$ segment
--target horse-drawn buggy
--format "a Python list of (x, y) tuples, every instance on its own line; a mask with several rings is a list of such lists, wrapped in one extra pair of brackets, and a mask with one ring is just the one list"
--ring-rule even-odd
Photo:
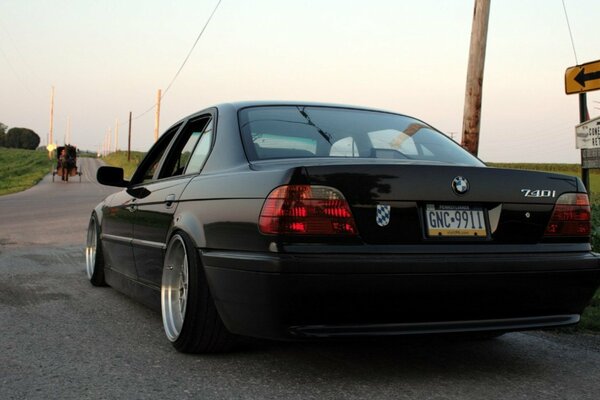
[(82, 173), (79, 169), (77, 165), (77, 150), (75, 146), (67, 145), (57, 147), (57, 166), (53, 173), (52, 177), (53, 183), (56, 175), (60, 176), (62, 181), (68, 182), (69, 177), (79, 176), (79, 182), (81, 182), (81, 177)]

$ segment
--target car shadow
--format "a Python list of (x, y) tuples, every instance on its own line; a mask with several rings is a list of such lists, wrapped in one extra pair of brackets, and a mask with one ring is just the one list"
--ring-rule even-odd
[(257, 340), (246, 343), (232, 354), (212, 356), (216, 358), (235, 359), (241, 362), (259, 359), (268, 362), (272, 374), (283, 374), (279, 378), (284, 379), (285, 375), (301, 374), (317, 381), (339, 379), (345, 381), (349, 378), (364, 382), (373, 383), (401, 377), (403, 381), (413, 379), (421, 383), (424, 378), (476, 379), (477, 377), (494, 376), (501, 370), (504, 377), (521, 377), (529, 375), (538, 375), (545, 368), (537, 360), (531, 346), (531, 341), (536, 339), (522, 333), (511, 333), (498, 338), (482, 340), (443, 336), (411, 337), (364, 340), (349, 340), (330, 342), (278, 342)]

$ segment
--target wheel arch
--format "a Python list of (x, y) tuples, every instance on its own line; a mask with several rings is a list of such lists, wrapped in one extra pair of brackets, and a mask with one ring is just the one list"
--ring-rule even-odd
[(173, 266), (168, 268), (164, 267), (161, 288), (161, 311), (164, 329), (167, 337), (178, 351), (186, 353), (216, 353), (229, 351), (236, 342), (236, 336), (231, 334), (225, 326), (212, 296), (211, 289), (202, 264), (201, 257), (198, 251), (199, 243), (206, 243), (203, 239), (203, 224), (189, 212), (175, 215), (174, 223), (169, 232), (165, 254), (165, 264), (167, 261), (170, 247), (178, 234), (188, 256), (187, 271), (189, 290), (185, 295), (186, 303), (186, 309), (176, 336), (170, 336), (177, 330), (176, 325), (168, 321), (177, 321), (173, 317), (173, 302), (171, 298), (173, 293), (172, 286), (172, 279), (167, 280), (167, 286), (165, 286), (165, 275), (164, 271), (173, 270)]
[(91, 213), (90, 218), (94, 218), (95, 216), (99, 229), (100, 227), (100, 231), (102, 231), (103, 215), (102, 206), (103, 202), (93, 209)]
[(201, 248), (206, 246), (206, 239), (204, 226), (203, 222), (199, 219), (195, 213), (186, 210), (176, 213), (174, 217), (172, 226), (168, 233), (166, 243), (169, 243), (174, 234), (175, 234), (179, 231), (185, 232), (192, 240), (196, 248)]

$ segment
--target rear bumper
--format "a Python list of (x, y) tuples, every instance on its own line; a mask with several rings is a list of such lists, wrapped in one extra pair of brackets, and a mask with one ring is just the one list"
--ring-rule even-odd
[(499, 331), (530, 329), (575, 324), (600, 283), (600, 260), (593, 252), (518, 254), (419, 254), (397, 255), (353, 254), (300, 254), (254, 253), (202, 251), (201, 255), (211, 291), (222, 319), (230, 332), (249, 336), (284, 339), (319, 337), (416, 334), (442, 332)]

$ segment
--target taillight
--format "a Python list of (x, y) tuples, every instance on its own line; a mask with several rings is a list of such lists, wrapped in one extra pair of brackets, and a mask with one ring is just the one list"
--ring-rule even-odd
[(556, 203), (551, 217), (545, 232), (545, 236), (589, 236), (591, 229), (591, 211), (587, 194), (581, 193), (568, 193), (560, 196)]
[(302, 235), (339, 235), (352, 236), (357, 234), (356, 226), (349, 206), (343, 195), (336, 189), (330, 187), (305, 185), (285, 185), (274, 189), (268, 196), (262, 208), (259, 220), (259, 228), (262, 233), (267, 234)]

